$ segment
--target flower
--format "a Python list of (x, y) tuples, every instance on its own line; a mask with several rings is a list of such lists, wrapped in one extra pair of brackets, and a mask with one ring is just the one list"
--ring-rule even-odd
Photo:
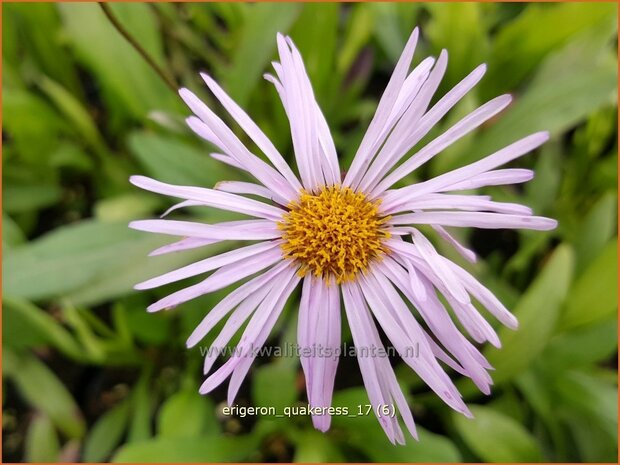
[[(427, 225), (472, 263), (476, 255), (458, 242), (444, 227), (554, 229), (557, 221), (532, 215), (532, 210), (522, 205), (493, 201), (489, 197), (461, 193), (478, 187), (522, 183), (534, 177), (529, 169), (497, 168), (537, 148), (549, 138), (546, 132), (532, 134), (478, 161), (423, 182), (399, 188), (393, 186), (438, 153), (503, 110), (512, 99), (505, 94), (480, 106), (412, 155), (405, 156), (462, 97), (478, 83), (486, 70), (484, 64), (475, 69), (429, 109), (429, 104), (447, 68), (447, 51), (426, 59), (409, 72), (419, 32), (416, 27), (408, 41), (348, 172), (342, 176), (337, 154), (327, 123), (317, 104), (300, 54), (290, 38), (277, 34), (280, 62), (274, 62), (275, 75), (264, 75), (274, 85), (288, 116), (299, 179), (262, 131), (210, 76), (201, 74), (212, 93), (269, 161), (252, 154), (219, 117), (191, 92), (181, 88), (180, 95), (195, 115), (186, 120), (194, 132), (221, 150), (212, 157), (251, 174), (259, 183), (230, 181), (208, 188), (171, 185), (134, 175), (130, 182), (143, 189), (184, 200), (168, 211), (187, 206), (205, 206), (245, 214), (255, 219), (208, 224), (163, 219), (135, 221), (129, 225), (138, 230), (184, 237), (153, 252), (160, 254), (195, 248), (227, 240), (256, 241), (252, 244), (214, 256), (138, 284), (135, 289), (148, 289), (214, 271), (201, 282), (178, 291), (148, 306), (151, 312), (167, 309), (251, 277), (229, 294), (210, 311), (187, 340), (188, 348), (196, 345), (219, 322), (231, 314), (212, 346), (223, 347), (248, 319), (238, 346), (226, 362), (206, 378), (199, 391), (205, 395), (230, 377), (227, 400), (231, 405), (259, 347), (263, 345), (294, 289), (301, 283), (297, 336), (310, 407), (330, 407), (338, 359), (302, 350), (318, 346), (333, 354), (341, 345), (341, 296), (368, 396), (373, 406), (395, 405), (412, 437), (417, 437), (413, 417), (387, 357), (364, 355), (362, 348), (383, 348), (376, 321), (403, 359), (446, 404), (467, 416), (471, 414), (442, 364), (471, 379), (484, 394), (490, 393), (489, 362), (460, 331), (448, 312), (447, 304), (472, 340), (501, 346), (496, 332), (472, 303), (475, 299), (508, 328), (517, 328), (517, 320), (492, 293), (463, 268), (439, 254), (418, 226)], [(391, 442), (404, 443), (404, 436), (396, 416), (376, 415)], [(313, 415), (314, 426), (324, 432), (330, 427), (330, 415)], [(209, 374), (218, 353), (214, 350), (205, 357), (204, 374)]]

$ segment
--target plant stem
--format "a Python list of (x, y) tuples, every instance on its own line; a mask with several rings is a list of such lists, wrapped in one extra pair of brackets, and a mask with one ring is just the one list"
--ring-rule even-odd
[(125, 28), (118, 20), (107, 3), (99, 2), (99, 5), (108, 19), (115, 28), (132, 46), (144, 59), (148, 64), (159, 76), (174, 93), (176, 94), (179, 87), (172, 77), (169, 76), (154, 60), (129, 32)]

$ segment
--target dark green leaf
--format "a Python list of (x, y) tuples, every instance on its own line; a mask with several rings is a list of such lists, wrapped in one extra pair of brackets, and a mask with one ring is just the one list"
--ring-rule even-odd
[(481, 406), (469, 406), (475, 418), (469, 419), (457, 413), (453, 414), (455, 427), (465, 442), (479, 458), (487, 462), (537, 462), (542, 461), (542, 451), (534, 438), (522, 425), (511, 418), (489, 408)]

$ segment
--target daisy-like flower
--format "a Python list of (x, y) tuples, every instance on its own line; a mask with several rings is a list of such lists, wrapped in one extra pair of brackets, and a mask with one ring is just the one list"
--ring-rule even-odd
[[(500, 346), (498, 335), (473, 304), (476, 300), (504, 325), (516, 329), (517, 320), (492, 293), (463, 268), (439, 254), (418, 226), (428, 225), (468, 261), (475, 262), (475, 254), (457, 241), (445, 227), (554, 229), (557, 221), (535, 215), (525, 206), (462, 193), (479, 187), (527, 182), (534, 176), (529, 169), (497, 168), (533, 150), (549, 139), (547, 132), (534, 133), (474, 163), (420, 183), (396, 189), (392, 186), (458, 140), (499, 113), (512, 101), (508, 94), (486, 102), (412, 155), (406, 155), (460, 99), (480, 81), (486, 69), (481, 64), (429, 109), (429, 105), (447, 68), (447, 51), (426, 59), (409, 72), (419, 33), (413, 30), (352, 163), (344, 176), (328, 126), (317, 104), (301, 56), (289, 37), (276, 36), (280, 61), (272, 63), (276, 74), (265, 76), (276, 88), (289, 120), (299, 178), (262, 131), (210, 76), (202, 75), (209, 89), (267, 159), (254, 155), (219, 117), (191, 92), (181, 88), (180, 95), (194, 113), (186, 122), (195, 133), (220, 149), (211, 157), (251, 174), (258, 183), (228, 181), (211, 188), (170, 185), (141, 176), (133, 176), (130, 182), (143, 189), (183, 200), (168, 211), (187, 206), (204, 206), (245, 214), (253, 219), (209, 224), (161, 219), (131, 222), (132, 229), (183, 237), (179, 240), (154, 251), (153, 255), (192, 249), (227, 240), (253, 241), (250, 245), (213, 256), (138, 284), (135, 289), (149, 289), (213, 271), (205, 280), (173, 293), (148, 307), (151, 312), (161, 311), (250, 278), (230, 293), (207, 314), (186, 342), (188, 347), (196, 346), (217, 323), (230, 315), (212, 347), (224, 348), (247, 320), (246, 327), (232, 355), (220, 368), (210, 373), (219, 352), (208, 350), (204, 366), (205, 380), (199, 391), (206, 395), (230, 377), (227, 400), (231, 405), (258, 351), (265, 342), (291, 294), (298, 285), (302, 286), (297, 335), (309, 404), (318, 413), (312, 417), (315, 428), (325, 432), (330, 427), (330, 416), (322, 413), (330, 406), (338, 360), (333, 356), (341, 346), (341, 298), (369, 399), (373, 406), (395, 406), (412, 436), (417, 438), (413, 417), (387, 357), (380, 338), (378, 324), (402, 358), (446, 404), (465, 415), (471, 414), (444, 368), (448, 367), (473, 381), (484, 394), (490, 393), (490, 364), (452, 319), (450, 311), (472, 341)], [(380, 415), (380, 409), (373, 409), (391, 442), (405, 443), (397, 416)]]

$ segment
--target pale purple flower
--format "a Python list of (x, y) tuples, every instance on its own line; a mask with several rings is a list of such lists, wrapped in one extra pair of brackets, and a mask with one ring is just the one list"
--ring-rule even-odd
[[(351, 165), (343, 177), (329, 128), (318, 106), (301, 57), (290, 38), (278, 34), (277, 40), (280, 62), (274, 62), (275, 75), (264, 75), (275, 86), (288, 116), (299, 178), (254, 121), (207, 75), (202, 75), (210, 90), (269, 161), (250, 152), (221, 119), (190, 91), (181, 88), (180, 95), (195, 114), (186, 120), (192, 130), (220, 149), (212, 157), (251, 174), (258, 183), (230, 181), (217, 184), (214, 189), (171, 185), (134, 175), (130, 182), (143, 189), (184, 200), (172, 209), (188, 206), (207, 206), (248, 215), (251, 219), (214, 224), (158, 219), (131, 222), (134, 229), (183, 237), (178, 241), (152, 252), (156, 255), (200, 247), (226, 240), (254, 241), (249, 245), (208, 258), (136, 285), (136, 289), (149, 289), (213, 271), (205, 280), (175, 292), (148, 307), (151, 312), (167, 309), (250, 278), (217, 304), (204, 318), (186, 342), (189, 348), (197, 345), (218, 322), (230, 315), (213, 345), (223, 348), (243, 325), (248, 322), (233, 354), (220, 368), (210, 373), (218, 352), (207, 354), (203, 371), (207, 377), (199, 391), (206, 395), (229, 377), (228, 402), (232, 404), (260, 346), (264, 344), (293, 290), (302, 284), (298, 323), (298, 343), (302, 351), (311, 347), (336, 350), (341, 346), (341, 295), (365, 386), (372, 405), (395, 405), (411, 435), (417, 437), (413, 417), (387, 357), (363, 355), (382, 347), (377, 322), (403, 359), (446, 404), (465, 415), (471, 415), (444, 366), (470, 378), (483, 393), (490, 393), (489, 363), (474, 344), (461, 333), (438, 294), (442, 295), (469, 337), (476, 342), (501, 346), (496, 332), (473, 305), (475, 299), (503, 324), (516, 329), (517, 320), (498, 299), (463, 268), (442, 256), (417, 227), (426, 224), (470, 262), (477, 260), (474, 253), (456, 240), (445, 227), (554, 229), (555, 220), (534, 216), (526, 206), (494, 201), (487, 197), (462, 192), (485, 186), (523, 183), (533, 178), (532, 170), (499, 167), (541, 146), (548, 138), (546, 131), (533, 134), (471, 164), (408, 187), (394, 188), (394, 184), (503, 110), (512, 100), (507, 94), (488, 101), (409, 157), (405, 155), (481, 80), (486, 68), (481, 64), (431, 107), (430, 102), (447, 68), (447, 51), (442, 51), (437, 59), (427, 58), (409, 72), (419, 30), (415, 29), (409, 39)], [(338, 361), (335, 357), (315, 354), (300, 357), (311, 407), (330, 407)], [(397, 417), (377, 416), (391, 442), (405, 443)], [(314, 415), (314, 427), (325, 432), (330, 426), (330, 415)]]

